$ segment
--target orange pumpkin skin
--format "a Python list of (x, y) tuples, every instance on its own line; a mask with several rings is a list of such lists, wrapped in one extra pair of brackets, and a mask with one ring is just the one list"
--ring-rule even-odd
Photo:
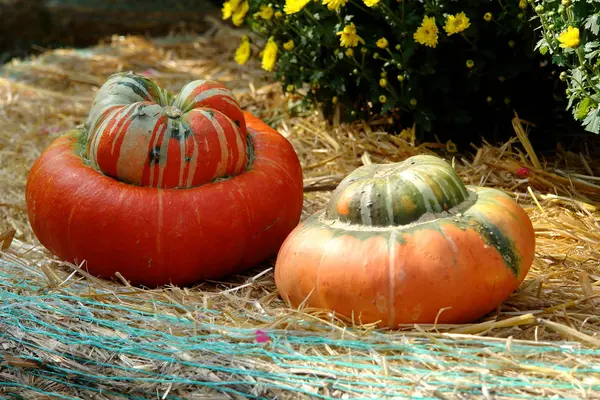
[(76, 263), (85, 262), (82, 267), (93, 275), (108, 278), (119, 272), (133, 284), (153, 287), (164, 284), (187, 285), (203, 279), (213, 279), (244, 270), (275, 254), (287, 235), (299, 223), (303, 199), (302, 171), (296, 154), (290, 143), (276, 131), (251, 114), (244, 112), (248, 136), (253, 146), (254, 159), (244, 172), (228, 179), (183, 189), (136, 186), (118, 181), (88, 166), (81, 157), (84, 147), (81, 128), (71, 131), (55, 140), (42, 154), (31, 168), (26, 187), (26, 201), (29, 219), (33, 231), (43, 245), (61, 259)]
[(329, 208), (315, 213), (293, 230), (280, 249), (275, 268), (275, 280), (280, 295), (295, 307), (303, 303), (307, 306), (330, 310), (363, 323), (374, 323), (393, 328), (403, 324), (426, 323), (442, 323), (463, 323), (473, 321), (498, 307), (523, 281), (533, 261), (535, 245), (535, 237), (532, 224), (524, 210), (511, 198), (496, 189), (466, 186), (465, 188), (476, 200), (458, 212), (440, 215), (435, 218), (403, 225), (375, 226), (349, 222), (330, 217), (337, 212), (343, 217), (348, 215), (348, 194), (342, 190), (334, 194)]

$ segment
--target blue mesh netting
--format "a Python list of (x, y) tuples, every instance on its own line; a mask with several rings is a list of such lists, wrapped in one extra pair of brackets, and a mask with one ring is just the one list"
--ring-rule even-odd
[(514, 342), (508, 351), (506, 341), (490, 338), (445, 338), (372, 332), (364, 335), (300, 321), (293, 329), (264, 329), (270, 339), (267, 343), (258, 339), (256, 327), (241, 328), (215, 322), (225, 311), (205, 309), (196, 304), (167, 304), (159, 299), (142, 300), (134, 288), (121, 288), (118, 297), (112, 289), (91, 288), (85, 280), (60, 289), (41, 285), (41, 272), (0, 260), (0, 337), (4, 366), (0, 374), (0, 393), (37, 393), (65, 399), (90, 398), (95, 394), (113, 398), (120, 396), (135, 399), (157, 398), (174, 399), (190, 398), (191, 393), (210, 392), (245, 398), (273, 398), (284, 393), (319, 398), (414, 398), (423, 399), (456, 398), (460, 395), (495, 396), (502, 398), (546, 398), (555, 394), (560, 398), (583, 398), (586, 393), (600, 390), (600, 350), (587, 349), (575, 343), (541, 344)]

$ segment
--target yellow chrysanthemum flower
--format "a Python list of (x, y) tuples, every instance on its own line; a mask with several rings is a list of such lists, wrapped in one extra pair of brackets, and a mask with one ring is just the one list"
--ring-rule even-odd
[(490, 12), (488, 12), (484, 14), (484, 17), (483, 17), (486, 22), (488, 22), (492, 20), (492, 13)]
[(338, 10), (345, 5), (348, 1), (349, 0), (322, 0), (322, 4), (327, 6), (327, 8), (331, 11), (336, 11)]
[(575, 48), (579, 46), (580, 42), (579, 29), (575, 27), (570, 26), (559, 35), (558, 39), (560, 43), (560, 47), (565, 48)]
[(236, 26), (241, 26), (243, 23), (246, 15), (249, 9), (249, 4), (247, 0), (246, 0), (237, 8), (233, 14), (232, 19), (232, 23)]
[(250, 41), (248, 36), (244, 35), (241, 40), (241, 43), (235, 53), (234, 59), (238, 64), (242, 65), (246, 63), (250, 57), (251, 53), (251, 48)]
[(386, 103), (387, 101), (387, 97), (384, 95), (380, 95), (379, 97), (379, 101), (382, 103)]
[(470, 25), (470, 21), (464, 12), (460, 12), (459, 14), (453, 15), (448, 16), (444, 28), (449, 37), (453, 34), (461, 32), (467, 29)]
[(380, 3), (381, 0), (363, 0), (364, 4), (368, 7), (372, 7)]
[(385, 37), (381, 37), (383, 38), (378, 39), (376, 43), (377, 47), (378, 47), (382, 49), (388, 48), (387, 47), (389, 43)]
[(294, 49), (295, 45), (294, 41), (291, 38), (290, 40), (286, 42), (283, 44), (283, 48), (287, 51), (290, 51)]
[(273, 7), (269, 6), (261, 5), (260, 7), (260, 11), (255, 14), (256, 15), (265, 20), (269, 20), (273, 17), (274, 13)]
[(222, 12), (222, 19), (225, 20), (229, 19), (231, 16), (233, 12), (232, 6), (230, 1), (228, 1), (224, 3), (221, 10)]
[(438, 29), (435, 22), (435, 18), (431, 17), (425, 16), (420, 27), (416, 31), (413, 36), (414, 40), (420, 44), (434, 48), (437, 46), (438, 40)]
[(222, 19), (225, 20), (230, 19), (234, 12), (235, 12), (239, 5), (241, 0), (229, 0), (224, 3), (222, 9)]
[(528, 5), (527, 0), (520, 0), (519, 5), (520, 8), (522, 9), (526, 9)]
[(348, 48), (345, 52), (345, 53), (347, 57), (351, 57), (355, 54), (354, 53), (352, 48)]
[(263, 52), (262, 62), (261, 65), (264, 70), (268, 71), (272, 71), (275, 65), (277, 57), (278, 48), (275, 42), (273, 37), (270, 37), (267, 43)]
[(383, 78), (382, 77), (379, 81), (379, 85), (383, 88), (385, 88), (387, 85), (387, 79)]
[(472, 59), (468, 59), (466, 62), (466, 64), (467, 68), (472, 69), (474, 65), (474, 61)]
[(293, 14), (298, 12), (302, 10), (311, 0), (286, 0), (284, 7), (284, 12), (287, 14)]
[(365, 43), (363, 39), (358, 35), (354, 23), (349, 23), (351, 24), (345, 26), (341, 32), (338, 32), (335, 34), (340, 36), (340, 45), (343, 47), (356, 47), (359, 42), (363, 44)]

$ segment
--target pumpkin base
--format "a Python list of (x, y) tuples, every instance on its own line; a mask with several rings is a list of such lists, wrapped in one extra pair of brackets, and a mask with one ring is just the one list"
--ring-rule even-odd
[(303, 203), (303, 183), (301, 166), (293, 147), (283, 136), (250, 113), (244, 112), (254, 156), (247, 169), (237, 176), (191, 188), (163, 189), (138, 186), (120, 182), (92, 168), (81, 156), (83, 141), (80, 130), (74, 130), (56, 139), (42, 154), (31, 168), (26, 185), (26, 201), (30, 225), (41, 244), (62, 260), (80, 264), (92, 275), (104, 278), (114, 278), (116, 271), (133, 284), (154, 287), (169, 284), (184, 286), (206, 279), (215, 279), (247, 269), (276, 254), (285, 238), (299, 222)]

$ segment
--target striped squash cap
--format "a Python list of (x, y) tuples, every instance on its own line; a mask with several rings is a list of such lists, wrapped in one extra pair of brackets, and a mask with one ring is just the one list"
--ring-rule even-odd
[(231, 92), (221, 83), (204, 80), (193, 81), (184, 86), (178, 95), (174, 96), (143, 76), (130, 72), (114, 74), (105, 82), (96, 95), (85, 124), (88, 131), (86, 155), (92, 166), (107, 175), (123, 182), (143, 186), (162, 188), (186, 188), (198, 186), (222, 178), (236, 176), (246, 169), (250, 160), (245, 119), (239, 104)]

